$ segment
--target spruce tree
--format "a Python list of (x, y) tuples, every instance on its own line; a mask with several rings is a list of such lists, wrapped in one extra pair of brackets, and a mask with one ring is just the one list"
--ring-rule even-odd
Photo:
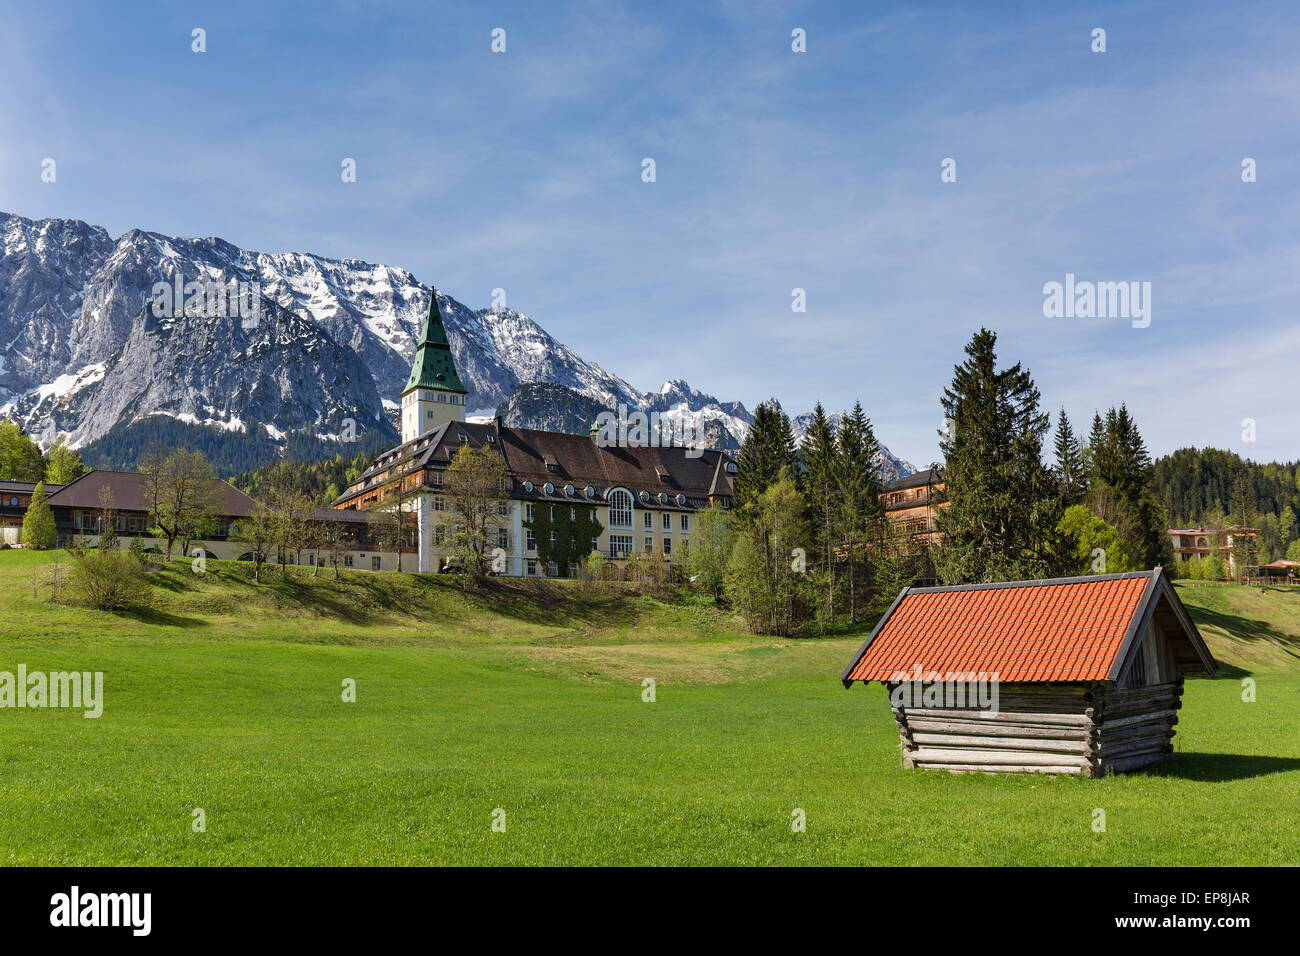
[(1061, 407), (1058, 416), (1055, 440), (1056, 475), (1061, 487), (1061, 495), (1066, 507), (1078, 504), (1085, 494), (1087, 475), (1084, 455), (1065, 410)]
[(1063, 511), (1055, 480), (1041, 460), (1043, 439), (1050, 425), (1049, 416), (1039, 409), (1040, 395), (1029, 373), (1018, 364), (1002, 370), (997, 369), (996, 334), (982, 327), (966, 347), (967, 360), (955, 367), (953, 383), (943, 392), (942, 407), (953, 428), (941, 437), (940, 446), (946, 460), (941, 471), (950, 505), (939, 513), (938, 524), (948, 543), (935, 554), (936, 564), (945, 584), (1051, 577), (1064, 572), (1069, 566), (1068, 544), (1056, 530)]
[(824, 624), (835, 620), (835, 548), (838, 542), (838, 489), (837, 478), (838, 450), (835, 433), (820, 401), (815, 407), (812, 421), (801, 445), (800, 454), (803, 470), (803, 485), (808, 505), (808, 512), (819, 559), (820, 616)]
[(1146, 569), (1169, 564), (1172, 556), (1167, 530), (1167, 516), (1154, 491), (1153, 467), (1142, 436), (1125, 404), (1109, 409), (1103, 420), (1099, 413), (1095, 416), (1090, 443), (1091, 470), (1087, 502), (1091, 511), (1101, 519), (1117, 528), (1139, 566)]
[(863, 561), (868, 528), (879, 511), (879, 496), (881, 485), (878, 461), (878, 447), (871, 424), (858, 401), (851, 412), (844, 414), (837, 438), (835, 471), (837, 490), (835, 501), (839, 514), (840, 533), (847, 550), (847, 582), (850, 622), (855, 624), (859, 607), (866, 595)]
[(739, 509), (754, 501), (779, 479), (783, 468), (794, 474), (796, 469), (795, 445), (788, 416), (784, 413), (776, 399), (772, 398), (757, 407), (741, 448), (734, 490), (734, 503)]

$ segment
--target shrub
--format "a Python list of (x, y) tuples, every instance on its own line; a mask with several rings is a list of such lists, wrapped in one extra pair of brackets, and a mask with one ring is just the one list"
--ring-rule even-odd
[(73, 564), (68, 582), (69, 599), (76, 604), (101, 610), (124, 610), (148, 604), (149, 584), (139, 562), (133, 555), (119, 551), (96, 550), (72, 552)]

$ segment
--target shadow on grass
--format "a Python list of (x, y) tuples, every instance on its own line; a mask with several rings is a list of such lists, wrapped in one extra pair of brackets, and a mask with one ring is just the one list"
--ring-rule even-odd
[(1148, 768), (1146, 772), (1160, 776), (1208, 782), (1226, 782), (1300, 770), (1300, 758), (1220, 753), (1183, 752), (1174, 753), (1158, 765)]
[(115, 612), (115, 617), (140, 623), (161, 626), (201, 626), (208, 623), (199, 618), (174, 614), (158, 608), (147, 607)]
[(460, 591), (471, 604), (497, 614), (540, 625), (582, 629), (609, 628), (634, 624), (638, 617), (635, 597), (617, 592), (594, 595), (583, 595), (568, 587), (550, 582), (495, 578), (486, 580), (480, 587)]
[(1251, 619), (1236, 615), (1194, 606), (1188, 606), (1187, 610), (1195, 623), (1217, 627), (1235, 639), (1255, 643), (1270, 643), (1294, 657), (1300, 658), (1300, 637), (1292, 633), (1285, 631), (1266, 621)]

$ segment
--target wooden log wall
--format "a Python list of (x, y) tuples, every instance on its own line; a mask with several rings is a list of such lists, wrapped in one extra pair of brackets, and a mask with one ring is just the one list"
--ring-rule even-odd
[(998, 713), (988, 714), (973, 708), (896, 706), (892, 709), (899, 729), (904, 767), (955, 771), (1068, 773), (1094, 776), (1137, 769), (1164, 758), (1171, 750), (1183, 684), (1181, 677), (1169, 683), (1119, 690), (1103, 684), (1012, 684), (999, 687)]

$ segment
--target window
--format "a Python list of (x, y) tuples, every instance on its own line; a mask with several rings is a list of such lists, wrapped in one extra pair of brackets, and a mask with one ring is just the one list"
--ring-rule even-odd
[(531, 528), (526, 530), (526, 550), (532, 552), (536, 551), (536, 540), (534, 532)]
[(344, 556), (344, 567), (351, 568), (354, 566), (354, 561), (352, 555), (349, 554)]
[(663, 538), (663, 550), (665, 555), (671, 555), (672, 551), (672, 539), (667, 537)]
[(434, 410), (427, 410), (426, 415), (427, 420), (430, 420), (434, 419)]
[(549, 541), (552, 551), (556, 550), (557, 540), (556, 534), (553, 530), (549, 536)]
[[(628, 528), (633, 527), (632, 512), (633, 503), (630, 493), (622, 489), (615, 489), (609, 493), (609, 521), (611, 527)], [(630, 551), (630, 535), (628, 541), (628, 548)]]
[(594, 537), (591, 540), (591, 551), (595, 552), (599, 550), (599, 539)]
[(534, 505), (531, 503), (526, 503), (524, 507), (524, 520), (531, 523), (534, 519)]
[(620, 559), (625, 559), (630, 556), (632, 548), (632, 539), (631, 535), (609, 535), (609, 550), (611, 558)]
[(434, 511), (438, 512), (442, 512), (446, 511), (446, 506), (445, 499), (439, 496), (434, 496)]
[(735, 475), (737, 472), (737, 466), (734, 462), (729, 461), (726, 466), (726, 471), (728, 474)]
[(498, 529), (497, 536), (497, 546), (503, 550), (508, 550), (509, 546), (508, 532), (504, 529)]
[(667, 531), (671, 531), (672, 528), (671, 523), (671, 515), (665, 512), (662, 516), (662, 520), (663, 530)]
[(19, 503), (19, 500), (17, 496), (12, 496), (10, 499), (10, 507), (17, 507)]
[(644, 513), (643, 521), (643, 525), (646, 530), (653, 530), (653, 517), (652, 513), (648, 511)]
[(653, 552), (653, 544), (654, 540), (653, 536), (645, 536), (643, 543), (643, 550), (648, 553)]
[(690, 516), (682, 513), (680, 521), (680, 530), (683, 532), (689, 532), (690, 528)]
[(381, 558), (378, 556), (372, 556), (371, 562), (372, 570), (377, 571), (381, 570)]
[(528, 576), (536, 576), (537, 572), (537, 561), (533, 559), (529, 559), (527, 562), (526, 572)]
[(498, 502), (498, 507), (497, 511), (499, 516), (509, 516), (513, 510), (510, 502), (502, 500)]

